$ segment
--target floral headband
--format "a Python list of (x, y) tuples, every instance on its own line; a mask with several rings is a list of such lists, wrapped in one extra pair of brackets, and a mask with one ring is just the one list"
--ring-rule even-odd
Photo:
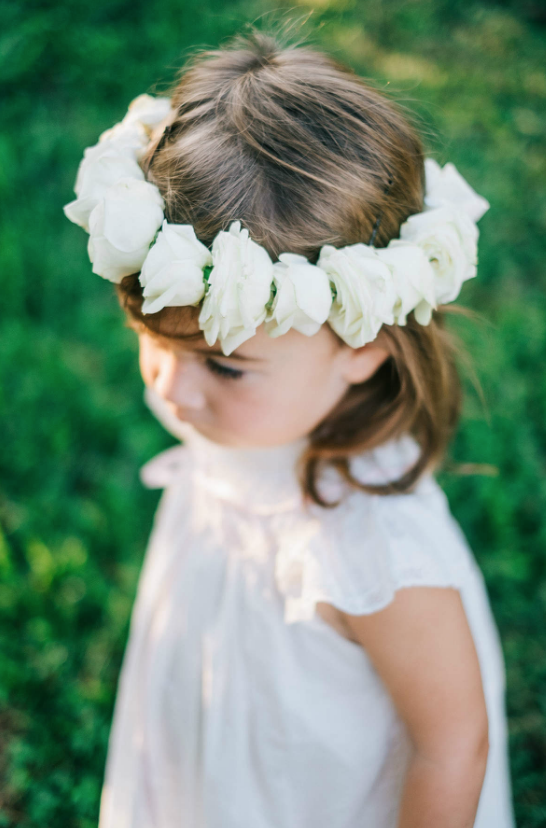
[(173, 115), (169, 99), (142, 95), (133, 100), (123, 121), (101, 134), (97, 145), (86, 148), (75, 181), (76, 199), (64, 207), (65, 216), (89, 232), (88, 251), (94, 273), (113, 282), (138, 272), (144, 299), (141, 312), (150, 315), (167, 306), (202, 305), (198, 323), (209, 346), (219, 340), (225, 356), (254, 334), (261, 323), (272, 338), (294, 329), (310, 337), (327, 321), (336, 333), (354, 349), (374, 340), (383, 324), (404, 324), (411, 310), (420, 324), (427, 325), (436, 306), (455, 300), (464, 281), (476, 276), (478, 230), (476, 223), (491, 205), (471, 188), (451, 162), (441, 168), (432, 157), (425, 160), (426, 189), (423, 212), (411, 215), (400, 227), (400, 238), (392, 239), (384, 249), (358, 242), (339, 248), (324, 244), (316, 264), (311, 264), (304, 256), (284, 251), (274, 263), (265, 249), (253, 240), (238, 220), (216, 235), (210, 249), (198, 240), (191, 224), (170, 224), (164, 217), (165, 203), (157, 187), (146, 180), (139, 163), (151, 140), (153, 130)]

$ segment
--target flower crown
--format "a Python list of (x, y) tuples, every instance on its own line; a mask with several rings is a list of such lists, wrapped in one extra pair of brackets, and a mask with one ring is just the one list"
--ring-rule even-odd
[(191, 224), (171, 224), (164, 219), (164, 201), (156, 185), (147, 181), (139, 163), (152, 139), (152, 131), (174, 115), (169, 98), (142, 95), (133, 100), (123, 121), (101, 134), (97, 145), (86, 148), (75, 181), (76, 200), (64, 206), (65, 216), (89, 232), (88, 251), (94, 273), (117, 284), (125, 276), (138, 272), (144, 299), (141, 312), (152, 315), (166, 306), (202, 305), (198, 323), (209, 346), (218, 339), (226, 356), (252, 335), (261, 323), (272, 338), (283, 334), (292, 328), (310, 337), (327, 321), (342, 340), (355, 349), (375, 339), (383, 323), (404, 325), (411, 310), (419, 323), (427, 326), (437, 305), (455, 300), (464, 281), (476, 276), (478, 230), (476, 223), (491, 205), (471, 188), (451, 162), (441, 168), (433, 158), (425, 159), (425, 210), (410, 216), (400, 227), (400, 238), (392, 239), (384, 249), (358, 242), (339, 248), (324, 244), (315, 265), (299, 254), (284, 252), (274, 264), (265, 248), (253, 241), (239, 220), (217, 234), (210, 249), (198, 240)]

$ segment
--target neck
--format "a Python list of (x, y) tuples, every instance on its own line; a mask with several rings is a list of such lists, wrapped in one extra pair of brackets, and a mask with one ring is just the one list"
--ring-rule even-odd
[(145, 391), (145, 401), (157, 418), (167, 430), (186, 445), (191, 453), (197, 478), (200, 484), (216, 494), (255, 510), (277, 511), (300, 501), (302, 493), (297, 474), (296, 465), (309, 440), (305, 436), (280, 445), (261, 447), (238, 447), (218, 443), (200, 434), (192, 424), (177, 419), (162, 398), (148, 386)]

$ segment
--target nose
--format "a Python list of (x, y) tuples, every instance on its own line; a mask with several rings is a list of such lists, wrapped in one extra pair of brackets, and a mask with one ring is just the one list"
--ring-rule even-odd
[(198, 368), (189, 361), (172, 352), (165, 352), (160, 360), (153, 386), (155, 391), (165, 400), (172, 403), (178, 408), (195, 411), (203, 409), (205, 404), (204, 395), (199, 386)]

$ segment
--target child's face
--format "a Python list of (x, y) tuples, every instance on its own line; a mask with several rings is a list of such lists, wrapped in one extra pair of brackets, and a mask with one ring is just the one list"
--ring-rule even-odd
[(236, 447), (262, 447), (280, 445), (303, 437), (324, 419), (353, 383), (362, 382), (370, 377), (389, 354), (374, 342), (357, 350), (340, 344), (326, 323), (315, 335), (308, 337), (292, 329), (275, 339), (267, 335), (262, 327), (229, 356), (224, 356), (218, 344), (211, 347), (204, 341), (178, 341), (139, 331), (139, 365), (145, 384), (151, 386), (161, 396), (178, 419), (189, 422), (205, 437), (215, 442)]

